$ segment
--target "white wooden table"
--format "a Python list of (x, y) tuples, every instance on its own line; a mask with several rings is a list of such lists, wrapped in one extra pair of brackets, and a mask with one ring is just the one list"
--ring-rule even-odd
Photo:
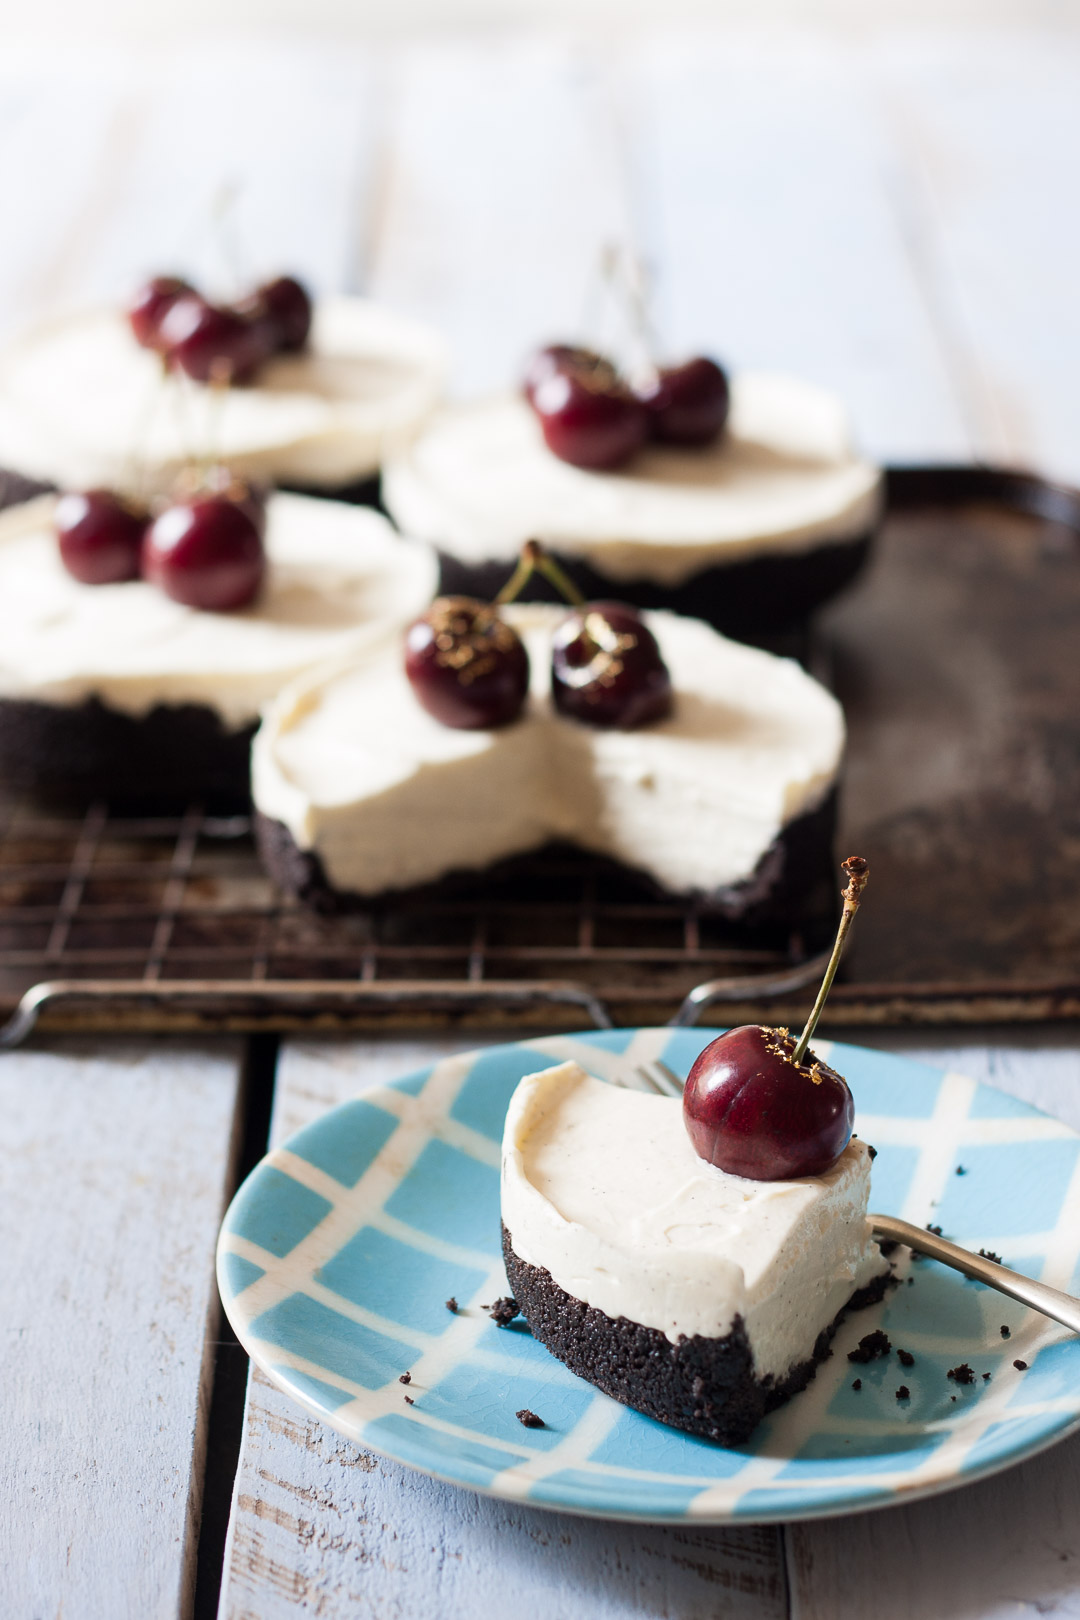
[[(506, 381), (533, 340), (575, 332), (598, 247), (615, 236), (634, 242), (656, 268), (658, 328), (669, 346), (791, 369), (838, 389), (852, 404), (863, 443), (884, 460), (995, 458), (1080, 482), (1080, 300), (1076, 293), (1075, 188), (1080, 155), (1080, 42), (1046, 28), (882, 32), (854, 38), (823, 29), (636, 35), (626, 44), (529, 37), (371, 49), (237, 47), (163, 58), (92, 52), (8, 53), (0, 62), (4, 251), (0, 258), (0, 330), (79, 298), (119, 298), (143, 272), (179, 268), (208, 278), (221, 272), (208, 216), (223, 182), (240, 186), (236, 228), (253, 273), (294, 268), (321, 289), (362, 288), (442, 327), (456, 348), (455, 389), (465, 394)], [(841, 1620), (1080, 1614), (1080, 1439), (994, 1479), (930, 1502), (813, 1525), (716, 1531), (617, 1526), (562, 1517), (446, 1489), (341, 1442), (254, 1377), (240, 1413), (237, 1351), (224, 1340), (211, 1276), (214, 1235), (242, 1153), (256, 1146), (271, 1081), (264, 1044), (99, 1039), (45, 1043), (0, 1059), (0, 1383), (0, 1614), (21, 1620), (212, 1615), (247, 1620), (478, 1616), (511, 1606), (531, 1619), (725, 1616)], [(872, 1042), (964, 1068), (1080, 1124), (1080, 1041), (1073, 1029), (876, 1036)], [(428, 1060), (443, 1043), (393, 1040), (285, 1043), (276, 1070), (274, 1141), (363, 1085)]]

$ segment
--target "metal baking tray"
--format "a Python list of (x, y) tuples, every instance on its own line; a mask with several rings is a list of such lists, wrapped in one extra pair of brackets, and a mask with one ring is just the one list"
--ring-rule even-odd
[[(967, 466), (889, 469), (887, 516), (871, 564), (854, 588), (819, 617), (803, 653), (809, 665), (843, 700), (850, 730), (837, 854), (864, 853), (872, 864), (871, 887), (824, 1021), (839, 1026), (1037, 1020), (1080, 1017), (1080, 492), (1020, 473)], [(84, 1030), (366, 1030), (397, 1027), (550, 1027), (554, 1024), (690, 1022), (719, 1002), (723, 1020), (797, 1023), (810, 1001), (820, 943), (797, 937), (750, 946), (692, 906), (656, 900), (587, 856), (564, 852), (523, 863), (515, 881), (329, 919), (304, 910), (275, 891), (257, 864), (247, 818), (205, 816), (197, 806), (175, 819), (123, 816), (100, 804), (70, 820), (22, 804), (8, 806), (0, 823), (0, 1013), (11, 1019), (0, 1043), (13, 1044), (35, 1026)]]

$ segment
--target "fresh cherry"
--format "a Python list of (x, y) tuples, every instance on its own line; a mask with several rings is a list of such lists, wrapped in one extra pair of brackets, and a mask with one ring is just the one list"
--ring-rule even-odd
[(515, 720), (524, 705), (529, 683), (528, 653), (516, 631), (500, 615), (495, 606), (464, 597), (438, 597), (427, 613), (410, 627), (406, 636), (405, 671), (420, 704), (444, 725), (458, 729), (477, 729), (501, 726)]
[(570, 372), (586, 372), (607, 389), (617, 386), (617, 375), (613, 367), (599, 354), (583, 347), (564, 344), (553, 344), (537, 349), (526, 364), (522, 387), (525, 397), (532, 405), (537, 390), (544, 381), (553, 375)]
[(599, 470), (615, 468), (626, 462), (644, 443), (648, 432), (648, 414), (644, 405), (621, 384), (606, 363), (595, 369), (577, 367), (556, 370), (536, 384), (531, 401), (548, 448), (560, 459), (581, 468)]
[(836, 1159), (850, 1140), (854, 1119), (853, 1099), (844, 1079), (807, 1050), (805, 1061), (797, 1065), (791, 1058), (797, 1042), (787, 1032), (755, 1025), (737, 1027), (708, 1044), (691, 1068), (684, 1091), (684, 1119), (698, 1156), (729, 1173), (757, 1180), (789, 1179), (822, 1174)]
[(304, 287), (294, 277), (280, 276), (260, 286), (248, 300), (242, 301), (238, 308), (241, 313), (264, 314), (276, 336), (276, 348), (287, 351), (301, 350), (307, 342), (311, 328), (313, 311), (311, 298)]
[(155, 277), (143, 285), (137, 292), (127, 308), (128, 322), (139, 345), (156, 350), (160, 348), (160, 326), (166, 314), (182, 298), (194, 294), (194, 289), (185, 281), (176, 277)]
[(198, 382), (223, 381), (236, 384), (249, 380), (259, 365), (272, 351), (272, 335), (267, 324), (245, 318), (231, 310), (211, 305), (194, 292), (179, 299), (167, 312), (161, 322), (159, 343), (170, 363)]
[(168, 597), (186, 606), (216, 612), (232, 611), (248, 605), (257, 595), (266, 565), (262, 543), (255, 522), (241, 503), (225, 495), (209, 493), (176, 503), (163, 511), (145, 534), (141, 559), (142, 576), (162, 589)]
[(68, 572), (82, 583), (92, 585), (117, 583), (138, 578), (140, 552), (148, 521), (147, 514), (114, 493), (102, 488), (82, 492), (69, 492), (61, 496), (56, 506), (54, 520), (61, 559)]
[(653, 382), (638, 393), (648, 412), (649, 429), (653, 438), (662, 442), (686, 446), (703, 446), (716, 440), (726, 424), (730, 403), (728, 380), (723, 370), (712, 360), (701, 356), (679, 366), (659, 369)]
[(671, 678), (655, 637), (635, 608), (619, 602), (598, 601), (575, 607), (555, 629), (552, 642), (552, 696), (555, 708), (563, 714), (595, 726), (628, 729), (656, 721), (670, 713), (672, 702)]
[(837, 938), (814, 1006), (798, 1042), (786, 1030), (754, 1025), (740, 1026), (718, 1037), (703, 1050), (691, 1068), (683, 1093), (684, 1123), (697, 1154), (723, 1171), (756, 1180), (774, 1180), (820, 1175), (833, 1164), (850, 1141), (854, 1119), (854, 1102), (844, 1079), (812, 1053), (808, 1044), (832, 983), (847, 934), (868, 877), (868, 864), (860, 857), (850, 857), (842, 864), (848, 880)]

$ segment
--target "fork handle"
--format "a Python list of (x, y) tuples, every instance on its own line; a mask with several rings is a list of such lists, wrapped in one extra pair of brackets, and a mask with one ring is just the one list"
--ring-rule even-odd
[(1011, 1297), (1068, 1327), (1072, 1332), (1080, 1334), (1080, 1300), (967, 1250), (922, 1228), (892, 1216), (871, 1214), (869, 1218), (875, 1238), (901, 1243)]

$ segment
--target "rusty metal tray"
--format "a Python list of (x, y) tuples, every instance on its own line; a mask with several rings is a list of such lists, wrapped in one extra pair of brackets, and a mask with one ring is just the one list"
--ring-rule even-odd
[[(994, 468), (891, 468), (888, 515), (871, 565), (855, 587), (818, 619), (804, 656), (845, 703), (850, 731), (838, 854), (859, 850), (872, 860), (874, 886), (825, 1018), (835, 1026), (1080, 1017), (1080, 491)], [(763, 1017), (794, 1024), (808, 1005), (819, 943), (798, 937), (749, 945), (691, 907), (653, 900), (584, 855), (542, 856), (515, 880), (411, 907), (393, 906), (342, 918), (316, 917), (277, 894), (258, 866), (246, 817), (210, 817), (194, 807), (175, 819), (124, 816), (100, 805), (71, 820), (18, 804), (0, 815), (0, 1013), (12, 1016), (0, 1044), (13, 1044), (34, 1027), (106, 1030), (366, 1029), (398, 1026), (543, 1027), (558, 1022), (689, 1022), (718, 1000), (726, 1022)]]

